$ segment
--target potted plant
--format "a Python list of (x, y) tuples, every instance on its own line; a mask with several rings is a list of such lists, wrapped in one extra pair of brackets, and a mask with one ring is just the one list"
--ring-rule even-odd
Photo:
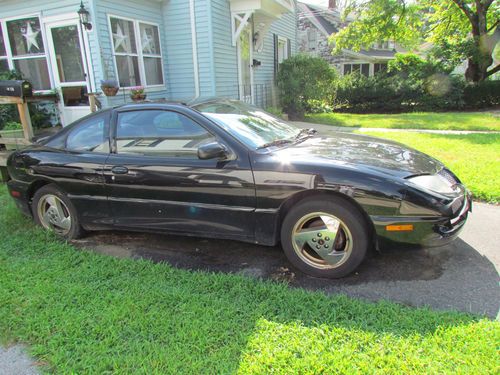
[(138, 101), (142, 101), (146, 99), (146, 95), (144, 87), (140, 86), (135, 87), (131, 88), (130, 93), (130, 97), (133, 101), (137, 102)]
[(117, 81), (113, 79), (108, 79), (106, 80), (101, 80), (101, 89), (106, 96), (115, 96), (119, 90), (119, 86)]

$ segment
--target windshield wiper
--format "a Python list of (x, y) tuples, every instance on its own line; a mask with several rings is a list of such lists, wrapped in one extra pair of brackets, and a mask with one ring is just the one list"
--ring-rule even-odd
[(261, 149), (270, 147), (274, 146), (278, 146), (286, 144), (292, 143), (293, 141), (289, 139), (276, 139), (276, 140), (266, 143), (258, 147), (257, 148), (257, 149)]
[(304, 129), (306, 128), (302, 129), (301, 129), (295, 138), (296, 140), (300, 139), (304, 137), (308, 137), (313, 135), (317, 133), (317, 132), (318, 131), (313, 128)]

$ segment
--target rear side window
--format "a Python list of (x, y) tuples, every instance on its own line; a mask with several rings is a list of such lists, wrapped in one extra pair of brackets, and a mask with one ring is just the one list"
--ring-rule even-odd
[(85, 120), (77, 125), (72, 129), (69, 132), (66, 139), (66, 149), (71, 151), (109, 153), (109, 113), (102, 113), (104, 114), (94, 116)]
[(116, 135), (117, 153), (124, 154), (138, 154), (152, 156), (159, 156), (181, 158), (197, 158), (197, 150), (200, 145), (215, 139), (207, 130), (197, 123), (184, 115), (176, 112), (164, 110), (139, 110), (137, 111), (125, 112), (118, 115)]

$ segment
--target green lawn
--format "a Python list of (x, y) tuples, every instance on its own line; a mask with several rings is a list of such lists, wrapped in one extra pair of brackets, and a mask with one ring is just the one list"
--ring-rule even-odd
[(372, 304), (340, 296), (327, 296), (321, 293), (289, 288), (283, 284), (253, 280), (240, 276), (179, 270), (164, 264), (156, 264), (143, 260), (119, 259), (79, 250), (36, 228), (18, 213), (3, 187), (0, 187), (0, 337), (4, 344), (16, 342), (26, 343), (37, 360), (46, 364), (45, 370), (56, 373), (132, 373), (221, 374), (238, 372), (242, 374), (351, 373), (498, 373), (499, 365), (500, 323), (461, 313), (435, 311), (411, 308), (387, 302)]
[(500, 202), (500, 134), (481, 134), (453, 135), (429, 134), (406, 132), (362, 132), (366, 134), (391, 139), (408, 145), (432, 156), (440, 160), (460, 178), (473, 193), (475, 198), (494, 203)]
[(310, 114), (306, 116), (306, 121), (316, 123), (347, 127), (378, 128), (421, 129), (450, 130), (493, 130), (500, 131), (500, 117), (485, 113), (458, 112), (440, 113), (431, 112), (427, 113), (380, 114), (354, 114), (332, 113)]

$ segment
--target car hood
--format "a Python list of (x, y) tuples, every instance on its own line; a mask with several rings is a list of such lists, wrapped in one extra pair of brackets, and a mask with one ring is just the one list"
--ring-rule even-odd
[(324, 162), (347, 166), (375, 170), (380, 173), (395, 175), (402, 178), (412, 175), (427, 174), (435, 174), (444, 167), (442, 163), (423, 153), (399, 143), (379, 138), (342, 132), (338, 132), (328, 136), (315, 136), (288, 147), (277, 150), (273, 153), (276, 157), (285, 159), (291, 162), (303, 162), (312, 163)]

